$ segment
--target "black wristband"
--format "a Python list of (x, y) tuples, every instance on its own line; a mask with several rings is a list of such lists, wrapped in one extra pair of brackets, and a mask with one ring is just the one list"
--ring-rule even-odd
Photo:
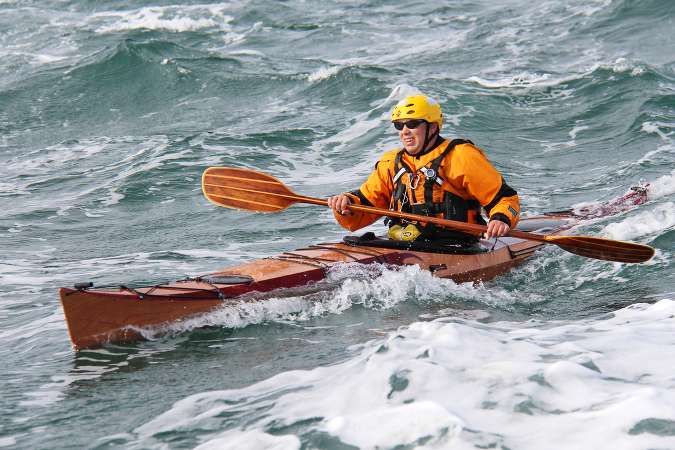
[(372, 204), (359, 189), (349, 192), (345, 194), (350, 194), (354, 196), (359, 200), (361, 205), (368, 206), (373, 206)]
[(505, 214), (499, 213), (494, 213), (490, 218), (490, 220), (497, 220), (502, 222), (506, 224), (510, 227), (511, 227), (511, 223), (509, 219)]

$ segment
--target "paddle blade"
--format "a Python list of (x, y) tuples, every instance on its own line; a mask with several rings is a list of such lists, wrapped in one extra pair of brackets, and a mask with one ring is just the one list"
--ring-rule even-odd
[(216, 205), (236, 209), (263, 212), (276, 212), (282, 210), (295, 203), (298, 197), (280, 181), (272, 176), (248, 169), (225, 167), (210, 167), (202, 174), (202, 190), (206, 198)]
[(601, 238), (584, 236), (546, 236), (545, 240), (560, 247), (565, 250), (578, 255), (596, 259), (616, 262), (631, 263), (640, 263), (649, 260), (654, 254), (654, 250), (651, 246), (622, 241), (610, 240)]

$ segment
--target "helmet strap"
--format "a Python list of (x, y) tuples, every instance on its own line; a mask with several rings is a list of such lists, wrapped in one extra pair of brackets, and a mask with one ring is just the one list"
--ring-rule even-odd
[(425, 132), (425, 137), (424, 144), (422, 148), (423, 153), (427, 152), (427, 147), (432, 140), (435, 141), (437, 137), (439, 134), (439, 129), (436, 130), (433, 135), (429, 136), (429, 131), (431, 124), (430, 122), (427, 122), (427, 126)]

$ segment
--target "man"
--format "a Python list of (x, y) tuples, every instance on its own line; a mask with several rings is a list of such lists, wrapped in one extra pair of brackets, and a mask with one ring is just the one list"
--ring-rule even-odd
[[(485, 237), (490, 238), (502, 236), (517, 224), (520, 212), (519, 200), (516, 192), (505, 183), (503, 178), (487, 159), (481, 150), (470, 141), (458, 139), (448, 141), (440, 136), (443, 120), (441, 108), (433, 99), (423, 95), (408, 96), (396, 105), (391, 114), (391, 120), (398, 131), (403, 148), (391, 150), (383, 155), (376, 165), (375, 169), (358, 190), (333, 196), (328, 199), (328, 204), (333, 210), (337, 221), (345, 228), (352, 231), (365, 227), (378, 219), (377, 215), (353, 211), (349, 208), (349, 204), (358, 204), (417, 214), (467, 222), (486, 224), (481, 214), (482, 207), (489, 217)], [(388, 219), (390, 239), (402, 240), (447, 241), (463, 244), (476, 243), (479, 237), (424, 223)]]

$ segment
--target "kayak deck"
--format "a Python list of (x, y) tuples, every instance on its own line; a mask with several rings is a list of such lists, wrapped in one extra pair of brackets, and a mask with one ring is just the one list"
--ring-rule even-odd
[[(482, 241), (478, 247), (462, 248), (445, 248), (443, 252), (434, 252), (405, 248), (389, 248), (378, 239), (379, 247), (354, 239), (344, 242), (322, 243), (250, 262), (203, 276), (160, 285), (133, 288), (122, 286), (114, 288), (61, 288), (59, 292), (71, 340), (75, 349), (93, 348), (109, 343), (127, 342), (140, 339), (143, 328), (154, 328), (199, 314), (207, 313), (234, 301), (243, 294), (268, 292), (278, 289), (302, 286), (325, 279), (328, 269), (338, 264), (349, 263), (371, 264), (376, 263), (397, 266), (416, 265), (438, 277), (452, 279), (457, 282), (488, 280), (521, 263), (544, 244), (505, 236), (495, 241)], [(568, 216), (560, 215), (523, 219), (518, 229), (548, 234), (558, 233), (577, 222)], [(250, 301), (258, 301), (252, 296)]]

